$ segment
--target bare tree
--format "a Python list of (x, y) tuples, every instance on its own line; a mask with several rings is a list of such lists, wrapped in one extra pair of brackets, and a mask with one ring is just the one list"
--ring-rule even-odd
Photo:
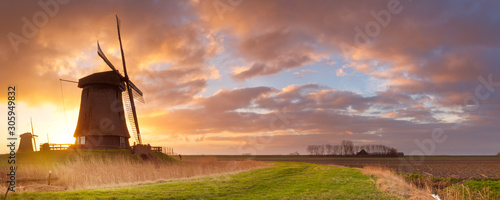
[(325, 147), (326, 155), (333, 155), (334, 154), (333, 151), (333, 146), (329, 144), (326, 144)]
[(343, 150), (343, 155), (353, 155), (354, 153), (354, 146), (352, 142), (353, 141), (346, 140), (344, 140), (341, 142), (341, 146)]
[(340, 155), (346, 155), (346, 142), (347, 141), (343, 140), (340, 145)]
[(324, 155), (325, 153), (325, 145), (317, 145), (318, 150), (317, 151), (317, 155)]
[[(362, 150), (365, 150), (368, 154), (378, 156), (397, 156), (398, 154), (397, 149), (383, 145), (365, 145), (355, 146), (352, 141), (348, 140), (344, 140), (338, 145), (333, 145), (329, 144), (321, 145), (308, 145), (306, 150), (309, 155), (314, 155), (318, 156), (325, 155), (355, 155)], [(500, 152), (496, 155), (500, 156)]]
[(314, 149), (313, 145), (308, 145), (307, 149), (306, 149), (309, 155), (314, 155)]
[(354, 151), (354, 146), (353, 142), (348, 140), (347, 143), (348, 147), (348, 151), (349, 155), (354, 155), (355, 154)]
[(333, 148), (333, 155), (341, 155), (341, 149), (340, 145), (334, 145)]
[(391, 156), (397, 156), (398, 152), (397, 153), (397, 149), (393, 148), (389, 148), (388, 152), (384, 155)]

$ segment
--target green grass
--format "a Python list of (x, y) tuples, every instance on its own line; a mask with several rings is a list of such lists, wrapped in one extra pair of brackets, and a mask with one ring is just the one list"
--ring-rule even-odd
[[(471, 193), (483, 193), (481, 194), (487, 193), (490, 197), (492, 199), (500, 199), (500, 181), (484, 180), (475, 180), (471, 181), (468, 181), (462, 184), (464, 185), (464, 186), (469, 188), (471, 191)], [(487, 190), (487, 192), (484, 191)]]
[(443, 196), (447, 195), (451, 199), (479, 199), (496, 200), (500, 199), (500, 181), (496, 180), (471, 180), (460, 184), (455, 184), (451, 186), (446, 188), (440, 193), (444, 194), (439, 196)]
[(357, 169), (301, 163), (291, 163), (277, 162), (274, 166), (232, 175), (223, 175), (192, 179), (176, 180), (150, 184), (110, 188), (95, 190), (87, 190), (43, 193), (41, 192), (19, 193), (10, 194), (8, 199), (397, 199), (397, 198), (379, 190), (375, 186), (373, 177), (363, 175), (361, 171)]

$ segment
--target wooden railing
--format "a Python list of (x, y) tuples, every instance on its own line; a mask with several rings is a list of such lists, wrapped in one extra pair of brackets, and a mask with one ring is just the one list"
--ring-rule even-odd
[(161, 153), (163, 148), (160, 146), (153, 146), (152, 148), (151, 146), (151, 151), (156, 152), (160, 152)]
[(66, 150), (72, 145), (74, 144), (49, 144), (45, 143), (40, 145), (40, 150), (43, 151), (48, 150), (52, 151), (57, 150)]
[[(40, 150), (42, 151), (51, 150), (49, 151), (60, 150), (66, 150), (70, 147), (74, 145), (75, 144), (49, 144), (45, 143), (40, 145)], [(152, 146), (151, 149), (152, 152), (158, 152), (163, 153), (169, 155), (175, 155), (174, 151), (172, 147)], [(104, 149), (88, 149), (90, 150), (94, 150), (98, 151), (107, 150), (107, 148), (102, 148)], [(134, 146), (131, 146), (133, 151), (134, 147)], [(98, 146), (101, 147), (106, 147), (104, 146)], [(113, 147), (115, 146), (111, 146), (109, 147)], [(113, 148), (108, 148), (111, 149)]]
[(163, 153), (169, 155), (173, 155), (175, 154), (172, 147), (166, 147), (156, 146), (152, 146), (150, 151)]

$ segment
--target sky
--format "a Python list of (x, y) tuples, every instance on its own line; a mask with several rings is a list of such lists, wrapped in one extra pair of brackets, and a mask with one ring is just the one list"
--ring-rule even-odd
[(144, 93), (145, 104), (137, 103), (138, 119), (143, 142), (156, 146), (173, 147), (176, 153), (187, 154), (288, 154), (296, 151), (305, 155), (307, 145), (338, 144), (343, 140), (351, 140), (355, 145), (380, 144), (394, 147), (406, 154), (419, 155), (491, 155), (500, 152), (500, 44), (500, 3), (493, 1), (422, 1), (400, 0), (360, 1), (326, 1), (274, 0), (98, 1), (41, 0), (37, 1), (0, 1), (0, 86), (4, 88), (0, 95), (1, 130), (0, 143), (5, 144), (0, 153), (7, 153), (7, 86), (16, 85), (17, 134), (30, 131), (31, 117), (38, 143), (74, 143), (73, 134), (77, 123), (82, 89), (73, 83), (58, 81), (64, 79), (75, 81), (90, 74), (111, 70), (97, 54), (97, 40), (110, 61), (122, 72), (115, 14), (121, 19), (121, 33), (129, 77)]

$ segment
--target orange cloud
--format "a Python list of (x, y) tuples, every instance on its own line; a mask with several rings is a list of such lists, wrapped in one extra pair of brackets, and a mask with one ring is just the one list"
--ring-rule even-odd
[[(59, 78), (75, 80), (92, 73), (109, 69), (96, 54), (96, 41), (98, 40), (111, 61), (122, 71), (114, 15), (118, 14), (121, 19), (122, 35), (128, 70), (132, 80), (144, 91), (147, 104), (137, 105), (146, 140), (159, 142), (163, 145), (175, 145), (183, 151), (191, 148), (210, 149), (219, 152), (236, 151), (229, 145), (249, 144), (258, 134), (267, 133), (276, 135), (272, 143), (266, 143), (271, 152), (282, 152), (321, 142), (347, 139), (362, 141), (385, 142), (389, 138), (402, 148), (418, 148), (407, 142), (408, 138), (425, 139), (426, 133), (436, 127), (449, 126), (439, 116), (460, 115), (469, 127), (460, 127), (452, 131), (457, 137), (482, 146), (496, 147), (487, 141), (473, 140), (482, 137), (497, 141), (500, 96), (481, 82), (477, 77), (492, 75), (493, 82), (497, 82), (499, 33), (496, 2), (463, 4), (459, 3), (422, 1), (416, 2), (402, 2), (404, 9), (400, 14), (392, 16), (390, 22), (363, 47), (355, 47), (345, 60), (341, 47), (343, 43), (354, 45), (357, 27), (363, 30), (368, 21), (377, 21), (371, 13), (386, 9), (386, 2), (369, 1), (359, 2), (267, 0), (252, 0), (229, 6), (223, 13), (215, 8), (212, 1), (150, 1), (135, 2), (72, 1), (59, 7), (58, 11), (25, 42), (20, 43), (17, 54), (7, 36), (0, 40), (0, 81), (3, 85), (14, 84), (19, 88), (19, 102), (26, 105), (28, 114), (48, 112), (44, 105), (55, 107), (48, 118), (61, 120), (63, 104), (68, 112), (74, 112), (79, 108), (80, 90), (74, 84), (62, 83), (62, 93)], [(256, 77), (264, 78), (296, 69), (297, 78), (310, 71), (305, 66), (320, 65), (339, 62), (338, 76), (354, 74), (348, 77), (335, 77), (340, 79), (351, 78), (355, 81), (373, 77), (387, 83), (385, 88), (368, 94), (348, 91), (349, 85), (327, 86), (300, 81), (279, 85), (276, 80), (253, 82)], [(36, 2), (6, 1), (0, 3), (5, 20), (0, 21), (0, 35), (21, 34), (26, 20), (43, 9)], [(478, 102), (480, 106), (473, 112), (465, 112), (464, 98), (472, 96), (480, 83), (490, 96)], [(459, 140), (450, 139), (447, 149), (462, 145)], [(376, 129), (381, 131), (374, 136), (353, 133), (366, 133)], [(322, 69), (314, 68), (319, 75), (326, 72)], [(47, 118), (44, 125), (54, 123)], [(471, 131), (480, 135), (472, 138)], [(0, 98), (5, 99), (5, 93), (0, 93)]]

